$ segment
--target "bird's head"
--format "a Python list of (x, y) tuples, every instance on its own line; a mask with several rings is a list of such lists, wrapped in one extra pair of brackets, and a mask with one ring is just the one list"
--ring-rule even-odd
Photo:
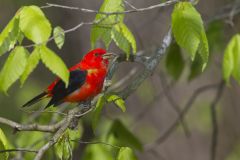
[(92, 69), (97, 68), (108, 67), (109, 62), (110, 60), (115, 58), (118, 55), (114, 53), (109, 53), (105, 50), (100, 48), (96, 48), (98, 49), (95, 49), (87, 53), (83, 58), (81, 62), (81, 67), (87, 69)]

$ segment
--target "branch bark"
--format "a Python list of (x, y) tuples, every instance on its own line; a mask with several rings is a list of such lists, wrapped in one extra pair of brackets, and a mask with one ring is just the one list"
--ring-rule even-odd
[(31, 124), (21, 124), (5, 118), (1, 117), (0, 118), (0, 123), (7, 125), (13, 128), (15, 132), (18, 131), (34, 131), (49, 132), (53, 133), (57, 130), (58, 130), (59, 127), (63, 125), (65, 121), (63, 120), (55, 124), (51, 125), (47, 125)]

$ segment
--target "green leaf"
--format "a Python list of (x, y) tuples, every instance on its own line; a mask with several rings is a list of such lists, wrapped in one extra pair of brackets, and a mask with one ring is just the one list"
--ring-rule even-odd
[(201, 40), (199, 45), (198, 52), (201, 58), (202, 64), (201, 62), (202, 70), (203, 71), (207, 65), (209, 55), (209, 51), (208, 42), (206, 35), (203, 31), (201, 34)]
[(104, 95), (100, 95), (97, 102), (96, 106), (93, 113), (92, 124), (93, 131), (95, 131), (100, 118), (100, 115), (102, 110), (105, 103), (105, 99)]
[[(7, 139), (4, 133), (0, 127), (0, 150), (5, 150), (9, 148), (9, 144)], [(9, 154), (8, 152), (4, 152), (6, 153), (1, 153), (0, 155), (0, 159), (3, 160), (8, 160)]]
[(203, 22), (201, 16), (197, 11), (192, 5), (191, 3), (187, 2), (180, 2), (175, 5), (174, 10), (172, 14), (172, 26), (173, 34), (175, 38), (177, 43), (189, 53), (190, 53), (192, 60), (194, 60), (197, 52), (201, 55), (202, 63), (202, 69), (204, 69), (208, 60), (209, 51), (208, 46), (208, 44), (206, 36), (204, 29)]
[(19, 32), (20, 31), (19, 28), (19, 18), (15, 16), (7, 25), (4, 29), (0, 35), (0, 56), (4, 54), (6, 52), (12, 49), (16, 43), (18, 38)]
[(27, 38), (38, 44), (47, 42), (51, 34), (51, 29), (52, 31), (51, 25), (46, 17), (39, 7), (35, 6), (26, 6), (22, 8), (19, 13), (20, 17), (20, 28), (21, 30)]
[(123, 112), (127, 111), (126, 110), (125, 102), (122, 98), (117, 95), (110, 95), (107, 97), (107, 101), (110, 102), (114, 102), (122, 111)]
[(219, 52), (223, 50), (224, 42), (224, 32), (223, 27), (224, 25), (222, 21), (215, 21), (211, 22), (211, 23), (207, 25), (207, 28), (206, 33), (209, 44), (210, 52), (210, 54), (215, 51)]
[(137, 160), (137, 158), (132, 149), (128, 147), (121, 147), (119, 151), (117, 156), (117, 160)]
[(40, 48), (39, 47), (35, 47), (35, 48), (29, 57), (27, 61), (27, 64), (25, 69), (20, 79), (21, 83), (22, 86), (30, 74), (36, 67), (38, 65), (40, 58), (40, 50), (39, 52)]
[(60, 160), (69, 160), (72, 156), (72, 150), (69, 139), (69, 136), (67, 132), (65, 132), (65, 133), (58, 141), (55, 146), (56, 155), (57, 155)]
[(41, 46), (40, 49), (40, 56), (42, 61), (46, 66), (48, 68), (55, 74), (59, 77), (65, 82), (66, 86), (68, 85), (69, 77), (69, 73), (68, 69), (60, 57), (58, 56), (51, 50), (45, 46)]
[(176, 43), (172, 43), (168, 50), (167, 56), (166, 59), (166, 63), (165, 63), (167, 71), (173, 78), (174, 80), (178, 80), (182, 73), (184, 68), (184, 60), (182, 56), (181, 51), (179, 47)]
[(224, 53), (223, 62), (223, 77), (226, 82), (229, 82), (229, 79), (231, 75), (240, 83), (240, 73), (239, 69), (240, 61), (240, 35), (238, 34), (236, 34), (230, 41)]
[(96, 43), (98, 39), (99, 41), (99, 39), (103, 40), (104, 44), (105, 44), (106, 48), (108, 48), (111, 42), (111, 29), (113, 28), (109, 27), (93, 26), (91, 30), (91, 47), (94, 48), (96, 47)]
[(65, 35), (64, 31), (61, 27), (57, 26), (58, 27), (55, 27), (53, 32), (54, 36), (54, 40), (58, 48), (61, 49), (64, 43), (65, 39)]
[(133, 35), (124, 23), (119, 23), (112, 28), (111, 35), (112, 38), (118, 47), (124, 51), (127, 55), (127, 57), (129, 57), (131, 52), (131, 48), (133, 53), (136, 53), (136, 43), (135, 39)]
[[(48, 141), (44, 138), (46, 137), (46, 133), (36, 131), (32, 131), (30, 132), (26, 132), (23, 134), (19, 134), (15, 135), (17, 136), (14, 142), (15, 144), (16, 142), (16, 146), (21, 146), (23, 148), (27, 148), (33, 144), (36, 144), (30, 149), (36, 149), (36, 150), (45, 144)], [(30, 160), (34, 159), (35, 155), (33, 154), (24, 154), (22, 159), (26, 160)], [(29, 115), (26, 116), (24, 115), (25, 116), (28, 121), (29, 119)]]
[[(111, 41), (111, 32), (112, 26), (116, 24), (116, 23), (123, 22), (124, 16), (124, 14), (114, 14), (107, 16), (104, 14), (97, 14), (95, 20), (95, 22), (98, 22), (98, 24), (92, 26), (91, 31), (91, 44), (92, 48), (95, 48), (95, 43), (96, 45), (97, 40), (102, 39), (107, 49)], [(101, 7), (100, 8), (99, 12), (122, 12), (124, 11), (124, 7), (123, 0), (104, 0), (104, 1)]]
[(70, 141), (71, 146), (73, 149), (78, 146), (78, 144), (77, 140), (81, 140), (80, 139), (83, 133), (83, 129), (81, 123), (79, 123), (77, 127), (72, 130), (73, 129), (68, 129), (67, 131), (69, 135), (69, 139), (71, 140), (75, 140), (74, 141)]
[(121, 122), (122, 121), (116, 120), (115, 120), (112, 125), (110, 129), (108, 134), (108, 138), (112, 136), (113, 135), (117, 140), (120, 146), (123, 145), (123, 146), (127, 146), (140, 150), (144, 149), (142, 147), (142, 146), (141, 142), (136, 138), (134, 134), (129, 131)]
[(0, 89), (6, 93), (9, 87), (21, 76), (25, 69), (27, 62), (27, 57), (28, 53), (26, 49), (23, 49), (25, 48), (21, 46), (17, 46), (10, 54), (0, 74)]
[(233, 51), (233, 58), (234, 64), (233, 73), (232, 71), (233, 76), (238, 82), (240, 85), (240, 72), (239, 68), (240, 64), (240, 34), (236, 34), (238, 35), (233, 39), (235, 39), (234, 42), (235, 40), (235, 45)]
[(99, 144), (93, 144), (91, 145), (87, 145), (86, 149), (85, 149), (83, 157), (80, 159), (85, 160), (115, 160), (115, 158), (113, 158), (112, 154), (109, 150), (109, 148), (110, 147)]
[(18, 37), (17, 42), (18, 40), (19, 45), (21, 45), (24, 38), (24, 34), (20, 31)]
[(202, 63), (200, 55), (196, 55), (196, 59), (192, 62), (190, 69), (190, 73), (188, 77), (189, 82), (190, 81), (192, 80), (198, 76), (202, 73)]

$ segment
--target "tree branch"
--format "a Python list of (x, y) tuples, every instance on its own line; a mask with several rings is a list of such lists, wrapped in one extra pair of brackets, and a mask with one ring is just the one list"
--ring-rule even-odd
[(10, 120), (2, 117), (0, 117), (0, 123), (7, 125), (13, 128), (15, 132), (16, 131), (34, 131), (49, 132), (53, 132), (51, 133), (55, 132), (58, 128), (64, 124), (64, 120), (61, 121), (55, 124), (51, 125), (47, 125), (31, 124), (21, 124)]
[[(81, 111), (82, 110), (78, 107), (75, 108), (71, 110), (70, 110), (68, 115), (65, 119), (64, 122), (65, 122), (57, 131), (53, 136), (50, 141), (40, 148), (37, 154), (34, 159), (35, 160), (41, 160), (41, 159), (46, 151), (56, 143), (57, 143), (58, 139), (63, 135), (66, 130), (70, 125), (76, 117), (75, 115), (79, 114)], [(80, 118), (79, 116), (78, 119)]]
[[(166, 51), (166, 50), (170, 45), (172, 38), (171, 33), (171, 29), (169, 29), (169, 30), (165, 36), (164, 36), (162, 44), (152, 55), (153, 56), (147, 57), (134, 57), (133, 61), (142, 61), (145, 67), (143, 71), (129, 84), (122, 90), (119, 92), (117, 93), (124, 99), (125, 99), (138, 88), (143, 81), (151, 75), (159, 63), (160, 59), (165, 55)], [(141, 58), (145, 58), (146, 59), (141, 59)]]

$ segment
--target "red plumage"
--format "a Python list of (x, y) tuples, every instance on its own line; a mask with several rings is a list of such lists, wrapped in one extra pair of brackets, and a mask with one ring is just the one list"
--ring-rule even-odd
[(64, 82), (58, 78), (48, 86), (46, 90), (23, 105), (23, 107), (32, 105), (33, 104), (44, 98), (52, 98), (49, 102), (46, 107), (48, 107), (52, 105), (56, 106), (64, 102), (72, 102), (77, 103), (90, 100), (95, 96), (101, 92), (103, 86), (104, 80), (106, 76), (110, 58), (113, 58), (114, 54), (110, 53), (106, 53), (105, 49), (95, 49), (86, 54), (80, 62), (69, 69), (70, 73), (69, 85), (66, 89)]

